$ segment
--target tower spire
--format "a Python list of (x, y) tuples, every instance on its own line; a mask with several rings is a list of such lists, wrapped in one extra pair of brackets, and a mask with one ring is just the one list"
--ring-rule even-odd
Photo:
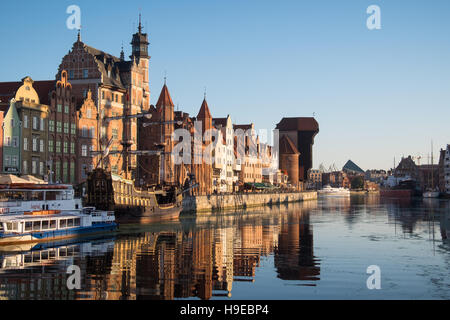
[(123, 47), (123, 40), (122, 43), (120, 56), (120, 60), (123, 61), (125, 60), (124, 52)]
[(81, 25), (79, 29), (78, 28), (77, 41), (80, 42), (81, 42)]
[(141, 16), (141, 13), (139, 13), (139, 24), (138, 29), (139, 33), (142, 33)]

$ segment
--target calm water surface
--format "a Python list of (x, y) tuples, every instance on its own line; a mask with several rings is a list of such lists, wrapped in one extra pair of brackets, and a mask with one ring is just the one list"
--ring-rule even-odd
[[(450, 299), (450, 206), (447, 200), (411, 201), (381, 200), (376, 196), (353, 196), (349, 198), (324, 198), (314, 201), (273, 208), (198, 217), (182, 217), (180, 221), (142, 226), (121, 226), (119, 233), (114, 236), (55, 246), (43, 246), (24, 252), (0, 253), (0, 297), (4, 299)], [(67, 290), (67, 268), (71, 265), (78, 265), (81, 271), (81, 290)], [(381, 290), (368, 290), (366, 284), (369, 275), (366, 271), (371, 264), (381, 268)]]

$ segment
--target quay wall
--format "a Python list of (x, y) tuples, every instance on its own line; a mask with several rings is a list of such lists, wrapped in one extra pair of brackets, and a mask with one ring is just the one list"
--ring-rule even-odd
[(269, 205), (278, 205), (284, 203), (298, 202), (302, 201), (315, 200), (317, 199), (317, 192), (313, 191), (309, 192), (283, 193), (254, 193), (232, 194), (200, 196), (188, 196), (183, 199), (183, 213), (194, 213), (209, 212), (231, 210), (244, 209), (253, 207), (257, 207)]

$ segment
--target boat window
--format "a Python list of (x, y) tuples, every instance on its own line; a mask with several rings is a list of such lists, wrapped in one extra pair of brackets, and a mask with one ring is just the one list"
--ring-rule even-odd
[(61, 219), (59, 222), (59, 227), (62, 228), (66, 228), (66, 219)]
[(40, 260), (40, 252), (33, 252), (32, 254), (32, 258), (33, 262), (39, 262)]
[(32, 255), (30, 254), (26, 254), (24, 257), (24, 263), (31, 263), (32, 261)]
[(7, 231), (17, 231), (18, 229), (18, 223), (16, 222), (10, 222), (6, 224), (7, 228)]
[(75, 220), (74, 218), (74, 226), (80, 226), (80, 218), (76, 218)]
[(32, 229), (32, 222), (25, 222), (25, 231), (31, 231)]
[(49, 255), (48, 251), (43, 251), (41, 254), (41, 258), (42, 260), (46, 260), (48, 259), (48, 255)]
[(67, 222), (67, 227), (73, 227), (73, 219), (68, 219)]
[(67, 255), (67, 248), (60, 248), (59, 251), (59, 256), (62, 257), (68, 256)]
[(49, 222), (48, 220), (44, 220), (43, 222), (42, 220), (42, 229), (48, 229), (49, 227)]
[(41, 221), (33, 221), (33, 231), (39, 231), (41, 226)]
[(56, 220), (50, 220), (50, 229), (56, 229)]
[(51, 250), (49, 253), (49, 259), (54, 259), (56, 256), (55, 250)]

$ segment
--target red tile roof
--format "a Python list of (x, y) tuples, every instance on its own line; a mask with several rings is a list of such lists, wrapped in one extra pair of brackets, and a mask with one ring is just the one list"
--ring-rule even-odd
[(158, 107), (164, 106), (165, 107), (169, 107), (167, 106), (173, 107), (174, 105), (172, 100), (168, 89), (165, 83), (161, 91), (158, 101), (156, 105)]
[(198, 119), (203, 119), (212, 118), (208, 105), (206, 99), (204, 99), (201, 107), (199, 112), (197, 116)]

